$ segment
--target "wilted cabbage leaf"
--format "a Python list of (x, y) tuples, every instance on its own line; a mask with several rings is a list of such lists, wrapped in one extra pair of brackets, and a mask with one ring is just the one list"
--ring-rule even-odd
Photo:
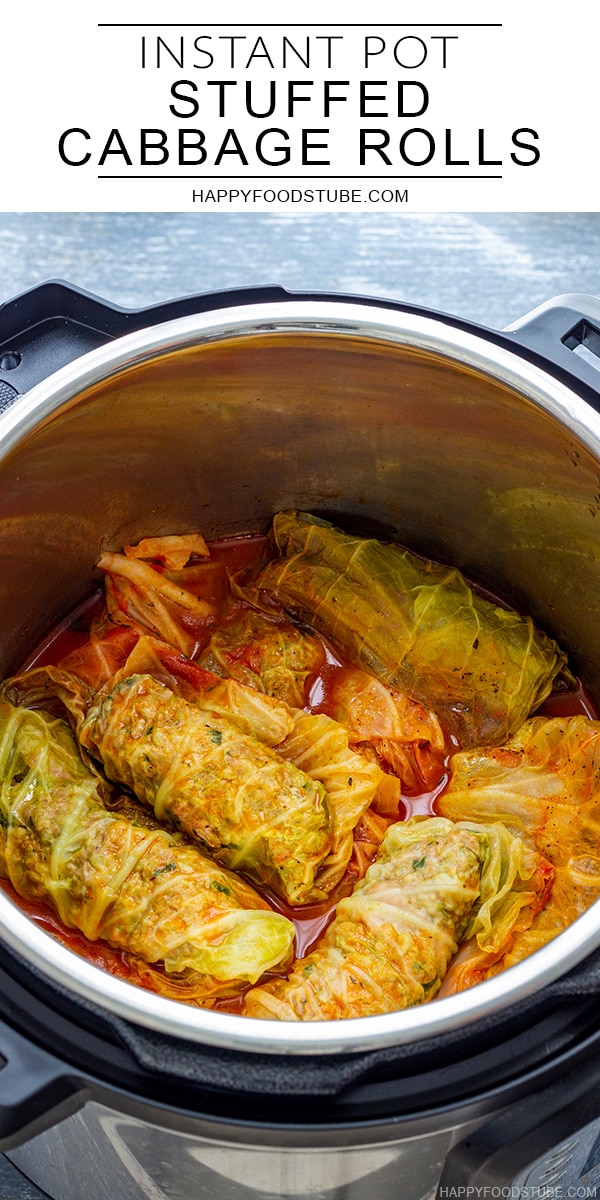
[(353, 832), (360, 819), (372, 803), (385, 776), (378, 765), (352, 750), (349, 746), (347, 733), (340, 724), (324, 714), (309, 714), (298, 711), (292, 731), (278, 747), (278, 752), (291, 763), (322, 784), (325, 789), (332, 817), (333, 839), (330, 851), (318, 869), (310, 896), (311, 900), (325, 898), (342, 879), (353, 852)]
[(333, 687), (330, 702), (330, 714), (348, 730), (351, 743), (362, 749), (362, 743), (368, 743), (400, 779), (405, 788), (413, 792), (433, 790), (443, 777), (446, 749), (445, 740), (436, 715), (398, 689), (389, 687), (368, 672), (357, 669), (350, 669), (343, 672)]
[(530, 719), (504, 747), (474, 750), (452, 756), (450, 785), (438, 800), (440, 813), (454, 820), (497, 821), (539, 850), (552, 865), (555, 877), (551, 895), (531, 926), (515, 932), (514, 941), (504, 956), (487, 958), (471, 946), (453, 966), (453, 982), (457, 988), (468, 986), (528, 955), (565, 929), (600, 896), (600, 723), (581, 716)]
[(446, 731), (455, 736), (463, 747), (504, 741), (548, 695), (566, 658), (554, 642), (535, 627), (531, 619), (492, 604), (475, 594), (458, 570), (422, 560), (400, 546), (348, 535), (309, 514), (288, 511), (275, 516), (272, 535), (281, 557), (267, 564), (245, 594), (258, 605), (265, 593), (325, 634), (350, 662), (365, 667), (384, 682), (403, 691), (435, 712)]
[(101, 630), (92, 632), (85, 642), (60, 660), (60, 669), (74, 674), (96, 691), (103, 686), (123, 664), (140, 636), (138, 632), (129, 626), (117, 625), (108, 622)]

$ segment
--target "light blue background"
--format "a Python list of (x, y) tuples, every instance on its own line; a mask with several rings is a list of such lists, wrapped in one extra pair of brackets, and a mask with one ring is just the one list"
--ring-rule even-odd
[(4, 300), (48, 278), (61, 278), (125, 306), (138, 307), (184, 294), (261, 284), (280, 284), (291, 289), (329, 290), (386, 297), (411, 302), (500, 328), (552, 296), (572, 291), (600, 294), (600, 213), (443, 213), (328, 215), (128, 213), (0, 213), (0, 261), (3, 279), (1, 296)]

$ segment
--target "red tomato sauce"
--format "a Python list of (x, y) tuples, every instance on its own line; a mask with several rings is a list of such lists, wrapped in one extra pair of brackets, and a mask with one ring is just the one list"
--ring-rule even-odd
[(76, 929), (71, 929), (64, 926), (48, 904), (40, 901), (23, 898), (17, 893), (7, 879), (0, 878), (0, 886), (9, 898), (32, 920), (58, 941), (72, 951), (101, 968), (128, 981), (134, 980), (136, 975), (135, 967), (128, 959), (125, 952), (115, 949), (102, 941), (91, 941)]

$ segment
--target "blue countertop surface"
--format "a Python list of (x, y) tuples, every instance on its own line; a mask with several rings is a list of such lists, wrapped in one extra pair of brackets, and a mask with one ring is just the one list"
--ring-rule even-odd
[(0, 261), (2, 265), (2, 298), (6, 299), (48, 278), (61, 278), (124, 306), (138, 307), (182, 295), (234, 287), (280, 284), (290, 289), (322, 290), (387, 297), (445, 311), (499, 329), (548, 298), (567, 291), (600, 294), (600, 213), (432, 213), (343, 215), (72, 213), (4, 213), (0, 215)]
[[(125, 213), (0, 213), (0, 260), (2, 264), (2, 300), (6, 300), (47, 279), (58, 277), (125, 307), (141, 307), (183, 295), (228, 288), (279, 284), (289, 289), (328, 291), (386, 297), (450, 313), (498, 330), (553, 296), (570, 292), (600, 295), (600, 213), (435, 213), (336, 215)], [(0, 1155), (0, 1200), (38, 1200), (45, 1195)]]

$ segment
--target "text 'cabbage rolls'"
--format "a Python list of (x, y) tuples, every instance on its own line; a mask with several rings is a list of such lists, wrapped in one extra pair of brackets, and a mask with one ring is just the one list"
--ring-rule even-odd
[(0, 702), (0, 874), (9, 879), (19, 896), (48, 902), (65, 926), (78, 929), (91, 940), (100, 939), (149, 963), (164, 966), (164, 976), (150, 975), (156, 990), (208, 1006), (219, 996), (233, 996), (268, 971), (286, 966), (291, 958), (294, 928), (286, 918), (274, 912), (250, 886), (205, 858), (195, 846), (184, 844), (164, 830), (147, 828), (103, 807), (98, 778), (83, 765), (69, 727), (58, 719)]
[(310, 895), (317, 871), (333, 843), (331, 814), (323, 785), (242, 730), (227, 716), (188, 702), (149, 675), (139, 674), (121, 680), (90, 709), (78, 732), (82, 746), (99, 757), (109, 778), (130, 787), (142, 802), (150, 804), (159, 820), (166, 819), (206, 847), (214, 858), (228, 868), (241, 871), (257, 882), (269, 886), (290, 903), (303, 903)]
[(425, 561), (399, 546), (347, 535), (326, 522), (304, 513), (284, 512), (273, 518), (273, 538), (282, 557), (267, 564), (245, 594), (260, 606), (262, 591), (313, 625), (352, 663), (363, 666), (391, 686), (398, 687), (434, 710), (446, 731), (455, 736), (463, 747), (504, 741), (546, 697), (566, 658), (553, 641), (536, 628), (531, 619), (497, 606), (475, 595), (458, 570)]
[(482, 825), (433, 817), (394, 824), (387, 830), (379, 857), (350, 896), (338, 903), (336, 917), (313, 952), (297, 961), (288, 979), (269, 982), (246, 993), (243, 1012), (249, 1016), (287, 1020), (321, 1020), (369, 1016), (402, 1009), (430, 1000), (439, 989), (451, 959), (463, 937), (472, 936), (488, 949), (506, 942), (521, 911), (537, 904), (540, 874), (538, 856), (499, 825)]

